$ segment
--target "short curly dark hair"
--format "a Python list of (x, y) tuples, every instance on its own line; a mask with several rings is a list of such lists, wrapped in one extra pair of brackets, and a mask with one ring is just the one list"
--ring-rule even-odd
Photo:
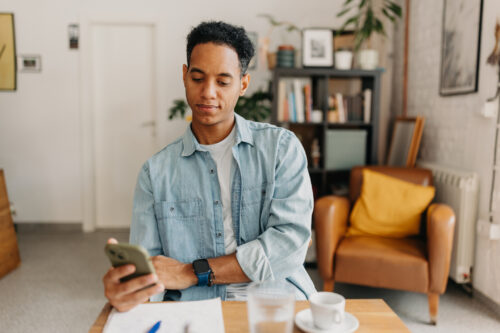
[(247, 35), (243, 27), (239, 27), (220, 21), (210, 21), (208, 22), (202, 22), (191, 30), (187, 37), (187, 64), (189, 68), (191, 54), (195, 46), (199, 44), (209, 43), (209, 42), (222, 45), (226, 45), (234, 49), (238, 56), (242, 75), (246, 74), (250, 60), (251, 60), (255, 53), (254, 47)]

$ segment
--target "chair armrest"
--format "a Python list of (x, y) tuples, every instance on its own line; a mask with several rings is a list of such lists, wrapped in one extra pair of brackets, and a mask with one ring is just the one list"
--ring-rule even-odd
[(347, 227), (347, 223), (350, 207), (350, 203), (348, 199), (344, 197), (334, 196), (325, 196), (316, 201), (313, 214), (314, 222), (314, 226), (316, 234), (316, 253), (319, 273), (324, 280), (331, 280), (333, 276), (334, 255), (340, 241), (346, 233)]
[(455, 221), (455, 215), (453, 211), (448, 205), (442, 204), (432, 204), (429, 208), (427, 214), (427, 244), (429, 267), (429, 292), (441, 294), (445, 292), (449, 273), (452, 248), (453, 244)]

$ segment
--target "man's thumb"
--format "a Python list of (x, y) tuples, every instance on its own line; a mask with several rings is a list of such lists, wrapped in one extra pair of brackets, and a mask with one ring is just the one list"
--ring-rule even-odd
[(116, 244), (119, 242), (114, 238), (110, 238), (107, 240), (107, 244)]

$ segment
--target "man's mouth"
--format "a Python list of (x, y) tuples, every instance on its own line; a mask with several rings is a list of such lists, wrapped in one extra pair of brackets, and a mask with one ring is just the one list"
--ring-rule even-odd
[(196, 104), (199, 110), (204, 111), (213, 111), (217, 109), (219, 107), (215, 105), (201, 104)]

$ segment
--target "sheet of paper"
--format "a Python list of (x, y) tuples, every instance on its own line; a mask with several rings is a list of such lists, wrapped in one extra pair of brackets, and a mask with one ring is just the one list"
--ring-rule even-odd
[(220, 298), (207, 300), (183, 302), (151, 303), (142, 304), (127, 312), (120, 313), (113, 308), (109, 316), (103, 331), (104, 333), (125, 332), (148, 332), (155, 323), (161, 320), (161, 324), (158, 332), (185, 333), (185, 325), (189, 324), (188, 333), (224, 333), (224, 325)]

